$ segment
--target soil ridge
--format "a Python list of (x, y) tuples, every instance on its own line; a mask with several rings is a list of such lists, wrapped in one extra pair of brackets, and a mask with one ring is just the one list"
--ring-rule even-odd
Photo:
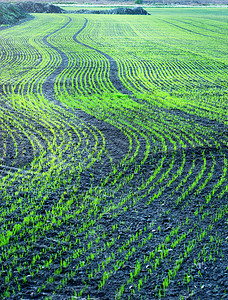
[(124, 7), (120, 7), (116, 8), (107, 10), (92, 10), (82, 9), (74, 11), (67, 11), (67, 13), (82, 14), (109, 14), (126, 15), (150, 15), (148, 12), (141, 7), (130, 8)]
[(64, 11), (64, 10), (57, 6), (52, 4), (35, 2), (29, 1), (27, 2), (21, 2), (16, 4), (15, 6), (21, 9), (25, 12), (30, 13), (63, 13)]
[(19, 20), (24, 19), (28, 17), (28, 14), (19, 7), (16, 6), (11, 4), (5, 3), (0, 3), (0, 25), (12, 25), (18, 22)]

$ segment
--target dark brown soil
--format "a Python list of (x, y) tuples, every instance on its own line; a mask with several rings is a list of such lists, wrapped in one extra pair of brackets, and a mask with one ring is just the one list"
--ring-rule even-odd
[[(179, 299), (180, 295), (185, 299), (227, 299), (228, 275), (227, 214), (214, 219), (219, 210), (227, 206), (228, 197), (226, 192), (220, 199), (219, 194), (228, 183), (227, 174), (221, 185), (215, 192), (210, 202), (206, 203), (205, 198), (223, 176), (224, 157), (228, 158), (228, 147), (222, 142), (227, 136), (228, 128), (225, 124), (176, 109), (167, 110), (150, 106), (151, 115), (147, 116), (147, 120), (166, 124), (164, 137), (167, 147), (166, 153), (161, 147), (159, 139), (153, 141), (151, 132), (142, 132), (142, 128), (130, 115), (121, 115), (115, 119), (115, 126), (110, 122), (99, 119), (99, 115), (80, 110), (71, 109), (59, 112), (58, 105), (52, 111), (53, 119), (58, 117), (64, 121), (60, 129), (66, 134), (70, 130), (76, 144), (78, 137), (66, 124), (86, 124), (91, 128), (96, 128), (104, 135), (107, 152), (89, 168), (81, 172), (79, 182), (77, 174), (61, 174), (61, 179), (71, 178), (71, 184), (66, 186), (62, 181), (58, 189), (45, 191), (43, 196), (47, 195), (43, 205), (36, 214), (44, 218), (58, 202), (65, 190), (64, 201), (69, 200), (71, 190), (75, 184), (80, 186), (75, 194), (77, 199), (70, 209), (75, 212), (91, 186), (102, 186), (106, 178), (111, 172), (114, 164), (122, 174), (113, 187), (112, 181), (115, 177), (111, 176), (103, 188), (111, 193), (104, 194), (98, 208), (97, 215), (92, 214), (89, 219), (87, 209), (76, 218), (65, 221), (62, 216), (58, 216), (60, 223), (49, 230), (37, 232), (37, 239), (30, 244), (29, 251), (26, 247), (28, 240), (32, 240), (29, 231), (33, 229), (33, 223), (28, 223), (25, 235), (12, 237), (9, 246), (18, 243), (18, 263), (10, 268), (12, 275), (10, 282), (5, 282), (6, 265), (12, 263), (14, 257), (9, 257), (7, 262), (1, 261), (0, 293), (3, 294), (7, 287), (17, 289), (16, 281), (20, 282), (20, 290), (15, 295), (11, 294), (10, 299), (46, 299), (71, 299), (75, 292), (79, 292), (83, 287), (87, 287), (79, 299), (89, 299), (114, 300), (116, 296), (116, 290), (135, 269), (137, 260), (142, 260), (163, 241), (173, 229), (178, 228), (178, 236), (174, 235), (170, 237), (170, 244), (186, 232), (185, 242), (180, 243), (163, 259), (155, 271), (150, 264), (142, 264), (141, 276), (149, 275), (149, 278), (140, 290), (132, 294), (133, 284), (127, 284), (121, 299), (158, 299), (158, 291), (169, 270), (185, 251), (191, 241), (196, 240), (196, 244), (184, 259), (176, 276), (172, 279), (166, 291), (165, 299)], [(23, 134), (13, 122), (5, 118), (0, 125), (9, 126), (15, 131), (16, 143), (20, 145), (18, 158), (14, 160), (15, 153), (14, 142), (11, 138), (7, 139), (7, 153), (0, 170), (2, 174), (10, 168), (12, 172), (19, 167), (28, 166), (32, 159), (40, 153), (35, 153), (27, 136)], [(46, 40), (50, 35), (43, 38), (45, 44), (59, 53), (62, 58), (62, 63), (46, 80), (42, 87), (45, 96), (51, 101), (55, 101), (54, 82), (56, 77), (68, 64), (67, 55)], [(50, 139), (54, 139), (52, 131), (22, 110), (20, 113), (2, 101), (1, 107), (9, 110), (18, 119), (23, 118), (24, 123), (29, 125), (24, 130), (35, 134), (37, 128)], [(11, 202), (7, 204), (1, 190), (2, 208), (7, 212), (5, 221), (10, 229), (12, 220), (19, 223), (24, 219), (19, 207), (13, 214), (6, 210), (19, 198), (15, 195), (22, 178), (17, 178), (14, 186), (8, 187), (7, 194), (12, 196)], [(117, 63), (108, 55), (78, 41), (77, 36), (86, 26), (87, 20), (84, 25), (74, 36), (75, 42), (99, 52), (107, 59), (110, 65), (110, 79), (115, 88), (121, 93), (130, 94), (117, 76)], [(178, 146), (175, 152), (168, 135), (175, 141), (177, 131), (189, 137), (193, 131), (200, 140), (209, 140), (212, 145), (193, 146), (188, 142), (186, 150)], [(132, 129), (132, 148), (130, 155), (134, 154), (139, 142), (140, 146), (135, 158), (126, 169), (119, 163), (129, 151), (129, 140), (124, 132), (120, 130), (124, 117)], [(90, 280), (87, 275), (99, 266), (112, 252), (115, 256), (105, 270), (113, 272), (102, 289), (97, 288), (103, 276), (102, 269)], [(71, 260), (67, 266), (63, 268), (60, 274), (55, 276), (55, 282), (49, 284), (39, 293), (38, 288), (51, 277), (61, 261), (73, 256), (73, 252), (81, 249), (81, 255)], [(153, 232), (153, 238), (140, 248), (138, 246), (139, 240), (134, 240), (127, 249), (120, 253), (118, 250), (130, 237), (142, 231), (140, 241)], [(25, 207), (33, 201), (39, 202), (38, 191), (30, 189), (19, 194), (23, 200), (21, 205)], [(103, 208), (111, 203), (117, 204), (131, 192), (132, 196), (126, 203), (127, 210), (122, 209), (110, 211), (102, 215)], [(178, 205), (176, 201), (183, 191), (193, 184), (206, 160), (205, 170), (197, 185), (190, 190), (186, 198)], [(145, 197), (145, 190), (138, 188), (151, 177), (157, 166), (162, 163), (162, 171), (148, 185), (146, 189), (153, 187), (152, 191)], [(140, 166), (146, 151), (146, 141), (145, 136), (149, 138), (151, 150), (158, 146), (156, 153), (151, 151), (139, 172), (134, 171)], [(123, 266), (114, 271), (113, 265), (119, 260), (122, 260), (133, 246), (135, 251)], [(27, 264), (40, 271), (31, 278), (28, 267), (21, 276), (18, 272), (18, 265), (25, 266)], [(186, 160), (181, 176), (168, 185), (169, 181), (182, 164), (184, 155)], [(44, 262), (62, 250), (61, 254), (50, 267), (44, 267)], [(76, 265), (86, 260), (91, 253), (96, 253), (95, 259), (75, 270)], [(114, 187), (122, 183), (130, 174), (134, 174), (133, 179), (115, 192)], [(206, 181), (214, 163), (215, 165), (213, 174), (205, 187), (199, 193), (198, 188)], [(177, 126), (173, 128), (173, 122), (178, 119), (184, 127), (190, 128), (188, 132)], [(88, 225), (88, 229), (75, 235), (74, 230), (83, 226), (83, 221)], [(163, 193), (148, 204), (149, 198), (161, 189)], [(57, 290), (57, 283), (66, 278), (68, 283)], [(195, 167), (184, 184), (181, 180), (186, 177), (193, 165), (195, 160)], [(105, 243), (111, 243), (113, 238), (116, 242), (105, 250), (101, 251)], [(65, 242), (58, 236), (62, 232), (70, 238)], [(0, 131), (0, 149), (3, 149), (3, 135), (4, 131)], [(158, 184), (154, 184), (166, 171), (168, 175)], [(94, 245), (85, 252), (84, 248), (92, 240)], [(188, 273), (192, 278), (188, 284), (183, 279)], [(204, 229), (207, 233), (202, 240), (197, 239)], [(195, 211), (204, 203), (203, 210), (196, 216)], [(45, 150), (49, 146), (37, 135)], [(72, 149), (63, 153), (63, 159), (67, 158)], [(33, 264), (33, 256), (40, 255), (40, 259)], [(213, 139), (222, 145), (218, 148), (212, 143)], [(95, 243), (96, 237), (104, 235), (99, 242)], [(113, 117), (110, 112), (105, 112), (107, 117)], [(209, 213), (203, 219), (202, 216), (205, 212)], [(3, 246), (2, 253), (9, 247)], [(77, 273), (71, 277), (71, 270)], [(99, 144), (103, 139), (99, 135)], [(109, 155), (113, 158), (113, 163), (109, 159)], [(88, 232), (94, 232), (87, 238)], [(57, 144), (62, 141), (57, 137)], [(83, 128), (88, 135), (90, 131)], [(63, 27), (68, 25), (71, 18)], [(76, 240), (80, 237), (81, 243)], [(137, 116), (141, 118), (140, 111)], [(169, 172), (172, 161), (173, 165)], [(116, 230), (112, 229), (115, 224)]]

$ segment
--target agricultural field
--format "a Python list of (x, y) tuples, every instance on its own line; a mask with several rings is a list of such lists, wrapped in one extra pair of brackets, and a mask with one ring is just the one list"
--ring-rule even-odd
[(100, 299), (104, 300), (125, 299), (228, 299), (228, 173), (228, 11), (224, 8), (187, 8), (155, 9), (149, 8), (150, 15), (142, 16), (56, 14), (33, 14), (33, 19), (16, 26), (0, 31), (0, 191), (1, 198), (0, 215), (0, 294), (2, 299)]

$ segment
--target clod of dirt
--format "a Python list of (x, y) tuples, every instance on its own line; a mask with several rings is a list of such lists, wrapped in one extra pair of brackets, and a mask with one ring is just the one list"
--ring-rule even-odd
[(118, 7), (120, 8), (116, 8), (108, 10), (88, 10), (84, 9), (73, 11), (69, 11), (66, 13), (84, 14), (109, 14), (126, 15), (150, 15), (148, 12), (141, 7), (130, 8), (122, 7)]
[(29, 1), (28, 2), (24, 2), (18, 3), (15, 5), (20, 8), (24, 11), (30, 13), (63, 13), (64, 11), (64, 10), (57, 6), (51, 4), (45, 3), (36, 3)]

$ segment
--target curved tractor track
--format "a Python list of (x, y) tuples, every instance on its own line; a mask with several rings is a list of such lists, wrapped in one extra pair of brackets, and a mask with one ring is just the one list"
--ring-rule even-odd
[(85, 29), (88, 22), (88, 21), (85, 17), (85, 23), (81, 29), (73, 36), (74, 41), (79, 44), (84, 46), (99, 53), (107, 59), (109, 63), (110, 67), (109, 75), (113, 86), (120, 92), (125, 94), (129, 94), (130, 92), (130, 91), (126, 89), (126, 88), (123, 84), (119, 78), (118, 70), (118, 66), (117, 63), (112, 57), (105, 53), (101, 51), (83, 43), (78, 40), (77, 37), (82, 31), (83, 30)]
[[(48, 38), (56, 33), (61, 30), (67, 27), (72, 20), (70, 17), (69, 20), (65, 25), (44, 37), (43, 42), (48, 46), (55, 50), (61, 57), (61, 61), (57, 68), (47, 77), (42, 85), (42, 90), (44, 94), (47, 98), (51, 100), (55, 100), (54, 95), (55, 95), (54, 84), (58, 75), (68, 67), (69, 59), (66, 53), (62, 51), (57, 47), (48, 42)], [(81, 42), (76, 38), (86, 27), (89, 20), (85, 19), (85, 22), (81, 29), (78, 30), (73, 36), (73, 40), (77, 43), (83, 46), (95, 51), (100, 54), (108, 61), (109, 66), (109, 79), (113, 87), (118, 91), (122, 93), (130, 94), (130, 91), (126, 89), (126, 88), (120, 80), (118, 73), (118, 67), (116, 61), (111, 57), (103, 52)], [(93, 68), (93, 66), (90, 67)]]
[[(227, 299), (227, 270), (228, 162), (227, 68), (226, 43), (221, 39), (214, 39), (216, 33), (223, 36), (228, 28), (224, 22), (223, 11), (211, 8), (210, 12), (200, 11), (204, 18), (187, 11), (188, 22), (183, 23), (186, 30), (174, 25), (180, 17), (180, 10), (153, 11), (158, 16), (89, 16), (85, 19), (76, 15), (36, 15), (33, 20), (16, 27), (0, 31), (0, 53), (0, 196), (2, 203), (0, 210), (0, 294), (3, 299), (100, 299), (104, 300), (131, 299)], [(210, 31), (212, 36), (205, 36), (205, 30)], [(196, 47), (191, 45), (194, 39)]]

